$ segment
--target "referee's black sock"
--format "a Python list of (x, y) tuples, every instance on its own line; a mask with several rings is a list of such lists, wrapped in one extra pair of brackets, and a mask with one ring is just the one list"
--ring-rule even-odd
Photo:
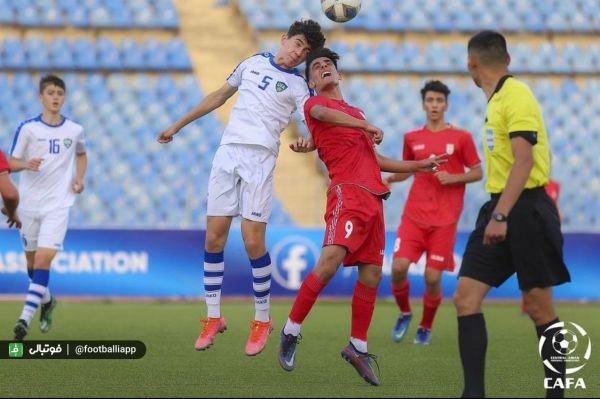
[(459, 349), (464, 375), (464, 389), (462, 397), (476, 397), (481, 398), (485, 397), (484, 380), (485, 359), (487, 347), (487, 334), (484, 316), (481, 313), (471, 315), (458, 317)]
[[(539, 340), (544, 335), (547, 342), (542, 348), (542, 359), (546, 360), (550, 362), (551, 357), (556, 355), (551, 343), (553, 335), (558, 330), (553, 329), (544, 334), (544, 331), (550, 326), (560, 321), (557, 317), (556, 319), (551, 321), (546, 324), (539, 326), (535, 326), (538, 338)], [(566, 367), (565, 362), (551, 362), (552, 366), (559, 371), (559, 375), (548, 368), (549, 367), (544, 366), (545, 378), (550, 379), (549, 384), (544, 385), (553, 387), (556, 380), (560, 378), (564, 378)], [(546, 398), (564, 398), (564, 389), (559, 387), (556, 388), (550, 388), (546, 389)], [(564, 386), (564, 379), (563, 382), (562, 386)]]

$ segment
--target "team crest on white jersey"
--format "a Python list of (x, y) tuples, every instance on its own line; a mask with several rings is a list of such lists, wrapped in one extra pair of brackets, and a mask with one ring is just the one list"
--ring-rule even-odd
[(70, 147), (72, 144), (72, 140), (68, 138), (67, 138), (63, 140), (63, 144), (64, 144), (66, 148), (70, 148)]
[(283, 82), (282, 81), (278, 81), (276, 84), (276, 90), (277, 92), (281, 92), (285, 90), (288, 86)]
[(450, 143), (446, 145), (446, 152), (448, 155), (452, 155), (454, 153), (455, 145)]

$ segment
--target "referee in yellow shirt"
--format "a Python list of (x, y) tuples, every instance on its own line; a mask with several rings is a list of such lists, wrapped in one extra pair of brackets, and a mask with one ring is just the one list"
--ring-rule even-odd
[[(552, 287), (570, 281), (570, 276), (563, 259), (563, 241), (557, 209), (544, 190), (550, 176), (550, 157), (548, 139), (540, 107), (535, 97), (527, 85), (508, 74), (509, 57), (505, 38), (499, 33), (492, 31), (482, 31), (471, 38), (468, 44), (468, 69), (476, 85), (484, 91), (488, 99), (484, 133), (484, 152), (487, 179), (486, 188), (492, 198), (481, 207), (476, 224), (466, 246), (454, 299), (458, 317), (459, 348), (464, 375), (463, 397), (481, 397), (485, 396), (484, 381), (485, 358), (487, 347), (487, 333), (481, 305), (490, 288), (499, 286), (515, 273), (526, 305), (539, 337), (543, 335), (551, 338), (557, 329), (550, 327), (559, 322), (553, 306)], [(565, 362), (551, 362), (555, 371), (545, 367), (546, 378), (556, 379), (564, 376)], [(543, 345), (542, 357), (550, 362), (551, 356), (556, 357), (551, 345)], [(564, 397), (563, 389), (547, 389), (546, 397)]]

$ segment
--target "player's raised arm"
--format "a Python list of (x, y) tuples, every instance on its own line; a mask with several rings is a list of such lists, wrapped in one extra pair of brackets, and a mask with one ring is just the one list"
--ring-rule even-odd
[(430, 172), (435, 171), (440, 164), (447, 162), (447, 155), (446, 153), (421, 160), (409, 161), (402, 161), (389, 158), (380, 154), (376, 154), (381, 171), (395, 173)]
[(190, 111), (185, 115), (159, 134), (158, 141), (160, 143), (167, 143), (173, 140), (173, 136), (182, 128), (193, 121), (209, 113), (223, 105), (237, 90), (237, 87), (233, 87), (229, 83), (225, 83), (222, 87), (217, 90), (210, 93), (204, 98)]
[(393, 183), (405, 181), (406, 180), (414, 174), (411, 172), (406, 172), (404, 173), (394, 173), (388, 176), (384, 179), (384, 182), (389, 185)]
[(346, 113), (321, 105), (314, 105), (310, 110), (310, 115), (315, 119), (335, 125), (339, 126), (359, 128), (362, 129), (369, 134), (375, 143), (378, 144), (383, 140), (383, 132), (381, 129), (365, 120), (356, 118)]

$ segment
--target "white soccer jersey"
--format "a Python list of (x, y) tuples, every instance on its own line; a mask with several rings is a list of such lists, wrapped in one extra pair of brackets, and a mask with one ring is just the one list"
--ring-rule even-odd
[(50, 125), (44, 122), (40, 115), (20, 123), (16, 131), (10, 153), (14, 157), (26, 161), (33, 158), (43, 158), (39, 171), (22, 170), (19, 174), (19, 188), (20, 200), (19, 209), (26, 211), (48, 212), (59, 208), (70, 207), (75, 202), (75, 195), (72, 189), (75, 167), (75, 154), (85, 153), (85, 140), (82, 126), (68, 119), (63, 117), (63, 122), (57, 125)]
[(267, 148), (277, 155), (279, 150), (281, 134), (290, 121), (291, 116), (295, 110), (301, 110), (300, 114), (304, 120), (303, 111), (304, 103), (309, 97), (309, 89), (305, 80), (296, 69), (288, 70), (276, 64), (273, 55), (269, 53), (261, 53), (250, 57), (240, 63), (226, 81), (233, 87), (237, 87), (240, 94), (232, 110), (229, 121), (224, 131), (221, 144), (239, 143), (260, 145)]

